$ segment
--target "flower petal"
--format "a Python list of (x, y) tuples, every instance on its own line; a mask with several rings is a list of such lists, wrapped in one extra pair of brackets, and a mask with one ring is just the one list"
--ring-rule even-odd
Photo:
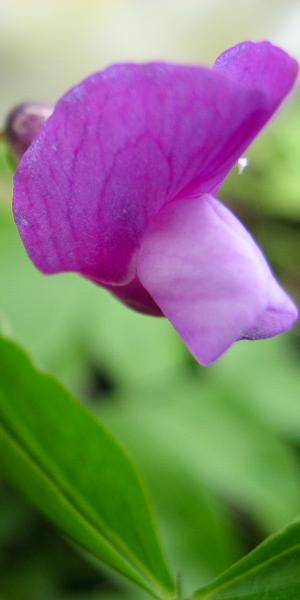
[[(139, 65), (115, 65), (84, 80), (61, 99), (37, 138), (24, 155), (16, 172), (14, 188), (14, 209), (15, 219), (29, 255), (38, 268), (45, 272), (76, 271), (107, 285), (129, 284), (135, 277), (135, 257), (145, 230), (152, 218), (168, 200), (181, 197), (185, 199), (214, 189), (259, 130), (292, 86), (296, 73), (296, 63), (279, 50), (270, 62), (268, 51), (258, 54), (254, 62), (260, 74), (272, 66), (272, 77), (246, 84), (233, 76), (233, 70), (224, 59), (214, 68), (176, 66), (162, 63)], [(283, 77), (286, 84), (279, 89), (276, 81)], [(270, 101), (275, 86), (274, 103)]]
[[(196, 199), (191, 199), (184, 202), (174, 201), (165, 206), (157, 216), (144, 238), (137, 264), (139, 279), (166, 316), (172, 323), (196, 358), (204, 365), (210, 364), (236, 341), (247, 336), (247, 332), (256, 332), (256, 338), (260, 335), (260, 329), (268, 328), (269, 324), (265, 316), (271, 300), (272, 307), (276, 309), (278, 303), (283, 308), (282, 295), (278, 293), (278, 287), (262, 254), (247, 231), (228, 209), (211, 196), (206, 195)], [(291, 324), (291, 319), (281, 322), (282, 329), (288, 328)], [(291, 302), (292, 312), (295, 317), (295, 310)], [(291, 307), (286, 305), (288, 313)]]
[(252, 340), (272, 337), (290, 329), (298, 318), (298, 311), (295, 305), (289, 297), (279, 285), (273, 277), (270, 279), (269, 294), (269, 300), (266, 308), (252, 328), (246, 332), (243, 339), (252, 339)]
[(250, 41), (246, 41), (235, 46), (227, 50), (219, 56), (215, 63), (214, 68), (220, 71), (246, 87), (259, 90), (263, 93), (264, 97), (265, 106), (271, 115), (289, 92), (297, 76), (299, 68), (298, 63), (285, 52), (267, 41), (256, 43)]
[[(147, 291), (136, 277), (133, 281), (126, 285), (112, 286), (103, 286), (121, 301), (136, 311), (153, 316), (163, 316), (163, 315), (160, 309)], [(95, 280), (95, 283), (100, 283)]]

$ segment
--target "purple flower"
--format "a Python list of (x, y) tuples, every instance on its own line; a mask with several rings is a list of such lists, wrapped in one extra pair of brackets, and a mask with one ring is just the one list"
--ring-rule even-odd
[(24, 155), (16, 172), (14, 192), (14, 214), (22, 239), (33, 262), (44, 273), (77, 272), (109, 290), (130, 306), (144, 313), (167, 316), (196, 358), (206, 366), (238, 340), (269, 337), (289, 329), (297, 317), (296, 307), (278, 284), (261, 252), (250, 235), (232, 213), (213, 197), (232, 166), (273, 114), (294, 84), (298, 71), (298, 64), (284, 52), (267, 42), (257, 43), (245, 42), (222, 54), (213, 67), (183, 66), (161, 63), (115, 65), (86, 79), (63, 96), (37, 137)]

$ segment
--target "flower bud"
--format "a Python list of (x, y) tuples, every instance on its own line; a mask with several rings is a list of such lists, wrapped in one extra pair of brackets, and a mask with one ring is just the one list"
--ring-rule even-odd
[(12, 110), (7, 117), (4, 130), (4, 134), (14, 153), (17, 159), (20, 159), (39, 132), (42, 126), (51, 114), (53, 110), (50, 106), (43, 103), (31, 102), (27, 102), (19, 105)]

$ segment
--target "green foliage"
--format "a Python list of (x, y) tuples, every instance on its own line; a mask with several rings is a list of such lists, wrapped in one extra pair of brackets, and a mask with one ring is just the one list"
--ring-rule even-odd
[[(172, 559), (174, 570), (182, 572), (184, 593), (191, 593), (200, 581), (207, 581), (230, 564), (245, 551), (241, 543), (249, 543), (248, 534), (241, 542), (237, 529), (242, 526), (243, 515), (250, 517), (250, 544), (255, 543), (264, 534), (272, 532), (285, 525), (299, 513), (300, 499), (300, 482), (297, 456), (287, 444), (280, 440), (268, 423), (264, 423), (251, 408), (252, 395), (243, 394), (248, 370), (255, 369), (255, 348), (249, 343), (233, 352), (241, 355), (239, 376), (231, 374), (230, 368), (239, 364), (237, 356), (227, 357), (201, 378), (197, 376), (197, 371), (184, 379), (183, 374), (159, 384), (137, 390), (135, 397), (124, 394), (112, 403), (100, 407), (101, 416), (139, 463), (148, 480), (168, 542), (168, 554)], [(280, 369), (276, 377), (280, 384)]]
[(27, 358), (14, 344), (2, 338), (0, 342), (0, 458), (1, 470), (41, 509), (64, 531), (82, 546), (114, 568), (132, 579), (158, 598), (169, 598), (174, 596), (174, 586), (161, 551), (147, 498), (137, 472), (127, 456), (106, 430), (61, 387), (53, 379), (36, 371)]
[[(159, 599), (174, 598), (175, 588), (162, 555), (148, 502), (136, 471), (124, 452), (97, 420), (92, 417), (52, 378), (35, 370), (24, 353), (14, 343), (0, 337), (0, 468), (13, 483), (67, 534), (97, 557), (131, 579)], [(297, 600), (300, 592), (300, 579), (297, 575), (300, 564), (300, 522), (297, 521), (259, 546), (252, 552), (227, 570), (213, 582), (200, 590), (194, 596), (194, 600), (238, 600), (241, 596), (247, 600), (266, 599)], [(161, 479), (168, 489), (171, 509), (185, 510), (180, 497), (172, 498), (172, 478), (168, 469), (161, 465)], [(191, 399), (187, 398), (189, 419), (187, 431), (192, 432), (192, 422), (201, 417)], [(186, 420), (181, 431), (175, 421), (174, 435), (183, 442), (176, 460), (180, 471), (185, 439), (180, 436), (187, 424)], [(203, 521), (199, 523), (199, 536), (205, 529), (205, 518), (210, 516), (204, 502), (201, 508)], [(173, 449), (166, 444), (164, 458), (168, 463)], [(152, 441), (157, 452), (162, 449), (159, 435)], [(154, 414), (150, 409), (144, 422), (150, 424)], [(164, 428), (164, 409), (159, 414), (162, 432)], [(147, 438), (147, 428), (140, 432), (144, 442)], [(184, 468), (188, 473), (188, 460)], [(151, 432), (157, 429), (157, 423)]]
[(219, 577), (211, 584), (195, 593), (194, 600), (237, 600), (241, 598), (245, 600), (298, 600), (300, 596), (300, 520), (276, 535), (268, 539), (251, 553)]

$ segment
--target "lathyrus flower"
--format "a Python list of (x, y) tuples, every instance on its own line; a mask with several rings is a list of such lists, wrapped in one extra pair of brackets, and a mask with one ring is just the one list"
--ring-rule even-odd
[(298, 64), (283, 51), (267, 42), (245, 42), (223, 53), (211, 68), (160, 63), (115, 65), (89, 77), (65, 94), (58, 102), (52, 114), (22, 158), (15, 176), (14, 191), (14, 216), (31, 261), (44, 273), (76, 272), (107, 289), (132, 308), (151, 315), (163, 315), (170, 320), (196, 358), (204, 365), (210, 364), (237, 340), (269, 337), (289, 329), (297, 317), (296, 307), (276, 281), (261, 251), (237, 218), (214, 197), (224, 178), (248, 145), (271, 117), (294, 84), (298, 71)]

